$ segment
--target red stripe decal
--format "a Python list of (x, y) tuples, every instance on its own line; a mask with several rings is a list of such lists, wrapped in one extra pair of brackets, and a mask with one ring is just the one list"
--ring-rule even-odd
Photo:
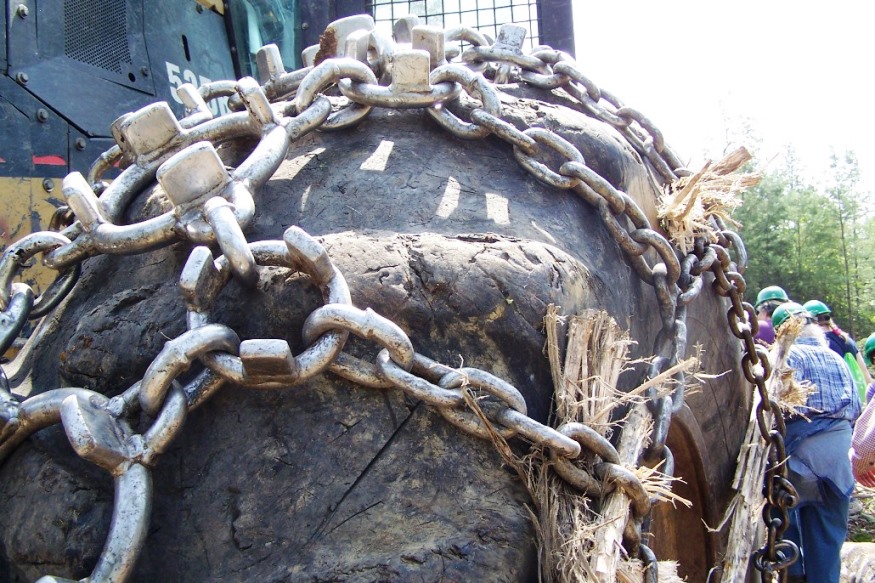
[(32, 160), (33, 164), (38, 165), (67, 166), (67, 162), (61, 157), (56, 155), (49, 155), (41, 156), (33, 155)]

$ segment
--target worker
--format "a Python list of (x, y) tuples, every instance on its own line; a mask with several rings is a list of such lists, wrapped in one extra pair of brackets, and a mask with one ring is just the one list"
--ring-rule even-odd
[(861, 401), (865, 402), (866, 387), (871, 384), (873, 380), (854, 339), (848, 334), (839, 328), (833, 319), (831, 309), (824, 302), (817, 300), (808, 300), (803, 306), (816, 320), (823, 329), (830, 348), (845, 360), (851, 371)]
[[(852, 447), (850, 453), (851, 464), (855, 479), (861, 484), (868, 487), (875, 487), (875, 402), (872, 398), (875, 391), (875, 381), (868, 386), (866, 397), (868, 403), (855, 424), (852, 439)], [(866, 339), (863, 349), (864, 361), (868, 364), (875, 364), (875, 332)]]
[(863, 412), (855, 424), (852, 436), (852, 446), (850, 452), (850, 457), (852, 469), (855, 479), (861, 484), (868, 487), (875, 487), (875, 400), (870, 399)]
[[(873, 333), (864, 341), (863, 358), (865, 365), (875, 365), (875, 333)], [(868, 386), (865, 397), (865, 401), (866, 403), (870, 402), (875, 394), (875, 381), (871, 381)]]
[(788, 301), (773, 312), (773, 326), (776, 331), (792, 318), (803, 318), (804, 325), (799, 335), (790, 348), (786, 364), (794, 370), (797, 381), (810, 383), (814, 388), (805, 405), (786, 417), (785, 447), (788, 458), (788, 477), (799, 495), (799, 503), (791, 512), (787, 537), (798, 545), (803, 558), (789, 567), (790, 581), (838, 583), (841, 568), (840, 551), (847, 534), (848, 510), (854, 479), (848, 453), (851, 446), (852, 424), (860, 413), (861, 405), (850, 371), (842, 358), (828, 347), (823, 329), (814, 322), (813, 316), (798, 303)]
[(790, 300), (787, 294), (780, 286), (768, 286), (759, 291), (756, 299), (755, 308), (757, 311), (758, 331), (755, 337), (755, 341), (760, 344), (767, 347), (771, 346), (775, 339), (775, 334), (773, 329), (772, 318), (773, 313), (778, 306)]

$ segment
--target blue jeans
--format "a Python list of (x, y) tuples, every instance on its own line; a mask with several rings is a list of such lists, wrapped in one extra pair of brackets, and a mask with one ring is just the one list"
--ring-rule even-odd
[(808, 583), (838, 583), (841, 565), (840, 554), (847, 532), (848, 509), (854, 482), (847, 455), (851, 440), (851, 424), (847, 421), (825, 418), (814, 418), (811, 423), (804, 421), (787, 422), (788, 477), (796, 488), (800, 498), (799, 506), (790, 513), (790, 524), (785, 536), (798, 545), (802, 553), (802, 559), (789, 568), (789, 575), (806, 577)]
[(822, 503), (804, 503), (790, 512), (790, 525), (784, 536), (796, 543), (802, 551), (802, 558), (789, 568), (789, 574), (796, 576), (804, 575), (809, 583), (838, 583), (841, 569), (840, 551), (847, 534), (848, 513), (850, 497), (840, 495), (831, 488), (827, 488)]

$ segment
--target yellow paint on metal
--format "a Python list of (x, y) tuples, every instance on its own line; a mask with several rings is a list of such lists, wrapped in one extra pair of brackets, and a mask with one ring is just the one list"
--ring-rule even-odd
[(224, 4), (223, 0), (195, 0), (200, 4), (204, 6), (209, 9), (215, 10), (219, 14), (224, 14)]
[[(31, 233), (46, 230), (56, 208), (63, 204), (61, 192), (61, 179), (25, 178), (0, 177), (0, 247), (5, 250), (8, 245)], [(24, 270), (21, 274), (20, 280), (31, 285), (37, 295), (54, 280), (58, 272), (41, 266), (36, 261), (34, 266)], [(51, 191), (46, 190), (44, 183), (51, 186)]]

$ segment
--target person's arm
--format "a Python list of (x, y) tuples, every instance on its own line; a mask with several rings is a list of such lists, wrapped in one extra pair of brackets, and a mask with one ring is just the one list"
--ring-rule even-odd
[(851, 464), (855, 479), (861, 484), (868, 487), (875, 487), (875, 399), (869, 401), (862, 414), (858, 419), (854, 428), (850, 453)]
[(872, 384), (873, 379), (866, 365), (862, 356), (861, 352), (857, 351), (856, 355), (856, 359), (859, 365), (867, 386)]

